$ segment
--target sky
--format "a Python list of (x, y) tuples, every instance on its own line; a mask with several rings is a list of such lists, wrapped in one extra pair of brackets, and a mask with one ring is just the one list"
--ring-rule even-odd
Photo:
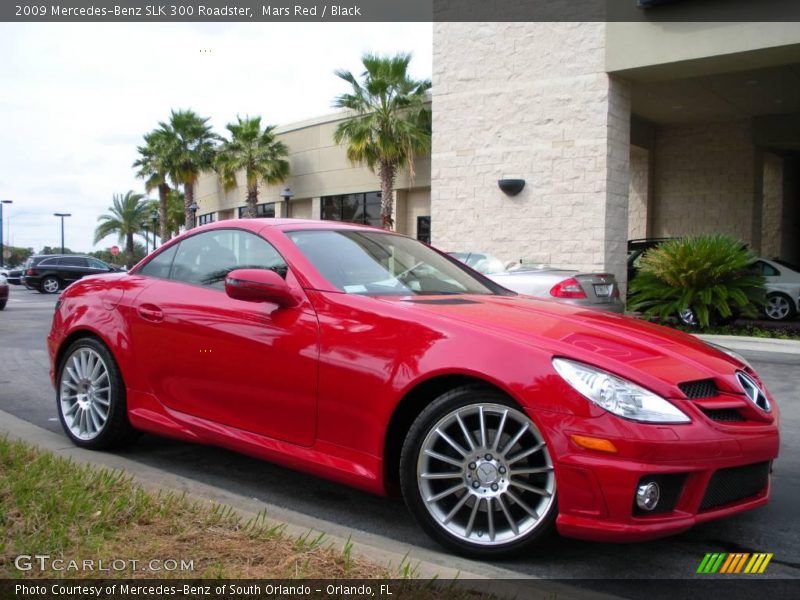
[(0, 25), (0, 198), (14, 201), (3, 206), (3, 242), (40, 251), (44, 245), (60, 246), (60, 219), (52, 215), (60, 211), (73, 214), (65, 220), (65, 245), (74, 251), (86, 252), (111, 247), (118, 239), (110, 236), (93, 245), (96, 220), (111, 204), (113, 196), (132, 189), (143, 194), (144, 186), (132, 167), (144, 134), (169, 118), (170, 109), (191, 109), (209, 119), (216, 133), (226, 133), (225, 126), (239, 115), (262, 116), (262, 123), (281, 125), (333, 112), (332, 99), (348, 87), (332, 73), (339, 67), (361, 73), (360, 57), (366, 52), (385, 54), (412, 52), (411, 73), (417, 79), (432, 77), (432, 23), (205, 23), (112, 24), (104, 23), (34, 24), (4, 23)]

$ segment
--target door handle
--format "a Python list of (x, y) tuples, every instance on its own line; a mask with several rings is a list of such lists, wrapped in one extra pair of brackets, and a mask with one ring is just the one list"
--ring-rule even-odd
[(164, 318), (163, 311), (158, 307), (152, 304), (141, 304), (137, 310), (139, 316), (145, 320), (156, 323), (162, 322)]

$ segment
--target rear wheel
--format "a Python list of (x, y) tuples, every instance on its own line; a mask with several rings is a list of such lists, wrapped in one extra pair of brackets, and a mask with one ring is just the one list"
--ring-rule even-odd
[(533, 421), (504, 395), (494, 390), (479, 386), (465, 386), (442, 395), (421, 413), (410, 429), (401, 454), (401, 483), (404, 499), (420, 525), (440, 544), (465, 556), (487, 559), (514, 555), (531, 547), (552, 532), (557, 513), (556, 482), (552, 459), (543, 437)]
[(767, 303), (764, 309), (765, 316), (770, 320), (779, 321), (784, 321), (793, 319), (797, 313), (796, 308), (791, 298), (783, 294), (776, 293), (768, 295), (767, 299)]
[(61, 283), (59, 279), (53, 276), (48, 276), (43, 278), (40, 284), (40, 291), (47, 294), (57, 293), (61, 287)]
[(7, 302), (6, 298), (2, 300), (0, 300), (0, 310), (4, 310), (6, 306)]
[(124, 444), (136, 437), (136, 432), (128, 422), (125, 387), (114, 358), (105, 346), (95, 338), (83, 338), (74, 342), (68, 349), (59, 367), (57, 383), (57, 408), (62, 427), (73, 442), (80, 447), (95, 449), (105, 449)]

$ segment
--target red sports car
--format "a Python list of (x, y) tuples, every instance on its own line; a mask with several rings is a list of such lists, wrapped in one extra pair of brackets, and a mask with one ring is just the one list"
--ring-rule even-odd
[(739, 356), (678, 332), (620, 316), (517, 295), (424, 244), (390, 232), (325, 221), (258, 219), (226, 221), (194, 229), (164, 245), (128, 273), (85, 277), (61, 294), (48, 342), (59, 417), (67, 434), (78, 446), (101, 449), (127, 442), (143, 431), (230, 448), (380, 494), (399, 490), (419, 523), (433, 538), (456, 552), (476, 557), (496, 557), (521, 551), (538, 542), (555, 527), (563, 535), (595, 540), (642, 540), (677, 533), (698, 523), (765, 505), (769, 496), (771, 463), (779, 449), (778, 409), (755, 371)]

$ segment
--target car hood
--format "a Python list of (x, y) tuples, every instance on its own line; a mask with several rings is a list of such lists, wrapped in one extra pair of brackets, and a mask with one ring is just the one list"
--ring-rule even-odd
[(562, 303), (525, 296), (496, 296), (471, 295), (466, 296), (408, 297), (384, 300), (400, 303), (412, 309), (521, 342), (554, 356), (562, 356), (590, 363), (629, 378), (635, 370), (640, 376), (634, 378), (644, 385), (657, 382), (671, 386), (683, 382), (714, 378), (725, 388), (724, 379), (730, 384), (730, 391), (742, 393), (731, 383), (735, 372), (743, 366), (726, 354), (709, 346), (694, 336), (632, 318), (597, 310), (583, 309)]

